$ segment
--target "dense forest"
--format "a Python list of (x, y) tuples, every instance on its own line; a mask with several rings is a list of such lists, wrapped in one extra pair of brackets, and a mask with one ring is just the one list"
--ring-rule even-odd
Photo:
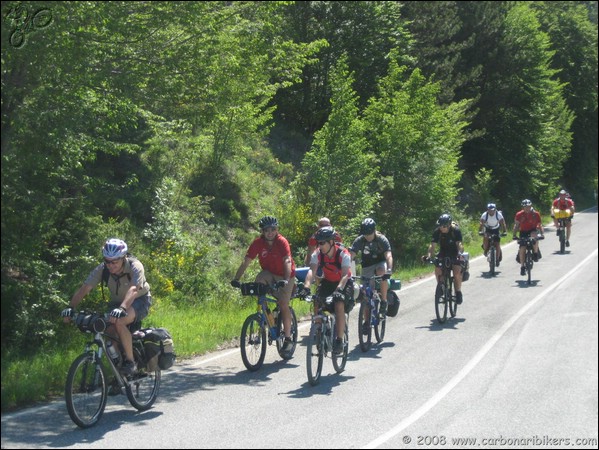
[(155, 301), (173, 305), (199, 304), (210, 296), (228, 298), (231, 278), (263, 215), (275, 215), (301, 266), (308, 238), (320, 216), (330, 217), (335, 227), (351, 242), (363, 217), (372, 216), (391, 242), (398, 265), (422, 255), (438, 214), (449, 212), (468, 230), (467, 224), (492, 200), (511, 218), (524, 198), (530, 198), (544, 215), (560, 187), (567, 188), (579, 206), (594, 204), (597, 185), (597, 1), (515, 1), (177, 2), (2, 2), (2, 260), (2, 354), (27, 354), (60, 337), (58, 314), (99, 259), (105, 238), (121, 237), (144, 263)]

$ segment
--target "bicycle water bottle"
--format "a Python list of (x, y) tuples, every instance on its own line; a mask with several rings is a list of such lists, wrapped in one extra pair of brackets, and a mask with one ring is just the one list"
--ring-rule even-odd
[(270, 309), (267, 306), (266, 311), (266, 315), (269, 326), (272, 327), (275, 325), (275, 320), (273, 315)]
[(119, 362), (120, 358), (120, 354), (119, 353), (115, 347), (112, 341), (108, 340), (106, 344), (107, 353), (116, 366)]

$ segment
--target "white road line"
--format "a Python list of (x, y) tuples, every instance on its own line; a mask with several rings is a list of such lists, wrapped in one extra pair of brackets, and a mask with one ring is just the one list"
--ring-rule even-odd
[(445, 397), (454, 387), (468, 375), (516, 321), (541, 299), (547, 295), (553, 293), (554, 289), (561, 283), (573, 275), (582, 266), (590, 259), (596, 257), (598, 250), (596, 249), (576, 266), (524, 306), (501, 327), (497, 332), (453, 378), (424, 404), (405, 419), (400, 422), (390, 430), (361, 448), (370, 449), (376, 448), (396, 436), (423, 416)]

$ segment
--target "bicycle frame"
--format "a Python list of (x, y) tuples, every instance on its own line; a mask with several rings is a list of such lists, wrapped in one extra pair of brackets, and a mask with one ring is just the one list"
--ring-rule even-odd
[[(81, 331), (92, 335), (91, 339), (86, 343), (84, 351), (72, 363), (68, 373), (65, 388), (65, 400), (70, 417), (80, 428), (87, 428), (96, 424), (103, 414), (107, 402), (108, 388), (107, 374), (102, 361), (107, 361), (110, 373), (114, 377), (113, 386), (120, 394), (124, 390), (132, 406), (141, 411), (149, 409), (155, 401), (158, 395), (161, 377), (160, 369), (147, 370), (144, 346), (141, 338), (133, 337), (133, 351), (138, 370), (133, 376), (126, 377), (119, 372), (120, 365), (115, 364), (108, 354), (106, 344), (108, 338), (114, 341), (117, 348), (121, 345), (118, 337), (113, 337), (104, 332), (109, 326), (106, 316), (95, 313), (88, 313), (81, 311), (75, 315), (77, 325)], [(90, 318), (88, 322), (80, 320), (80, 318)]]
[(453, 272), (453, 263), (452, 258), (448, 257), (443, 258), (435, 258), (429, 261), (436, 266), (441, 267), (442, 271), (441, 276), (436, 287), (435, 296), (435, 310), (437, 319), (439, 323), (444, 323), (447, 319), (447, 314), (448, 308), (452, 319), (457, 314), (457, 305), (453, 291), (453, 285), (454, 281)]
[[(310, 303), (312, 312), (311, 323), (306, 355), (306, 363), (308, 380), (311, 385), (318, 384), (322, 371), (324, 357), (325, 359), (331, 351), (331, 357), (336, 373), (341, 373), (344, 369), (346, 364), (348, 352), (348, 320), (349, 316), (345, 312), (345, 318), (346, 322), (344, 336), (344, 348), (342, 354), (333, 354), (333, 342), (337, 338), (335, 313), (332, 313), (323, 306), (319, 308), (319, 313), (315, 315), (314, 311), (315, 305), (313, 300), (319, 301), (317, 297), (309, 296), (304, 299)], [(325, 299), (325, 303), (330, 305), (333, 301), (332, 295)]]
[[(380, 283), (384, 278), (381, 276), (374, 276), (372, 277), (359, 277), (362, 283), (360, 287), (362, 299), (359, 312), (358, 329), (360, 345), (361, 350), (365, 352), (369, 350), (372, 344), (372, 330), (374, 329), (376, 339), (379, 344), (384, 338), (386, 327), (386, 317), (380, 317), (379, 308), (381, 300), (380, 293)], [(365, 316), (369, 316), (369, 327), (368, 334), (363, 334), (364, 324), (366, 320)], [(374, 290), (371, 284), (372, 281), (374, 284)]]
[[(285, 360), (291, 359), (297, 344), (297, 319), (293, 307), (289, 305), (291, 317), (291, 336), (293, 344), (292, 349), (288, 351), (283, 351), (285, 337), (283, 326), (283, 319), (278, 306), (278, 301), (270, 295), (277, 289), (275, 285), (269, 286), (258, 283), (243, 283), (240, 287), (243, 295), (251, 295), (256, 297), (257, 301), (256, 312), (248, 316), (243, 323), (241, 332), (240, 345), (242, 360), (247, 369), (251, 371), (257, 371), (262, 365), (265, 359), (267, 344), (276, 343), (278, 353)], [(268, 306), (270, 302), (277, 305), (271, 312)], [(269, 314), (273, 319), (273, 324), (271, 325), (268, 318)]]
[(533, 237), (529, 236), (525, 238), (519, 238), (518, 241), (519, 247), (524, 246), (526, 247), (525, 254), (525, 265), (527, 277), (527, 283), (531, 285), (531, 275), (534, 264), (534, 244), (539, 239)]

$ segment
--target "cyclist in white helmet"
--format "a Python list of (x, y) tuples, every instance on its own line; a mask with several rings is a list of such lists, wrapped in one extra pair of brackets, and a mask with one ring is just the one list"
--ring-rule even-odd
[(113, 238), (107, 240), (102, 250), (104, 261), (95, 268), (70, 300), (69, 307), (63, 310), (61, 314), (66, 322), (70, 320), (76, 308), (83, 299), (94, 287), (103, 282), (103, 276), (106, 267), (108, 274), (107, 287), (110, 293), (110, 322), (113, 326), (123, 347), (126, 357), (121, 370), (126, 375), (132, 375), (136, 369), (134, 359), (131, 332), (129, 326), (135, 322), (139, 322), (147, 316), (151, 302), (150, 286), (146, 280), (142, 263), (135, 258), (128, 258), (128, 245), (122, 240)]

